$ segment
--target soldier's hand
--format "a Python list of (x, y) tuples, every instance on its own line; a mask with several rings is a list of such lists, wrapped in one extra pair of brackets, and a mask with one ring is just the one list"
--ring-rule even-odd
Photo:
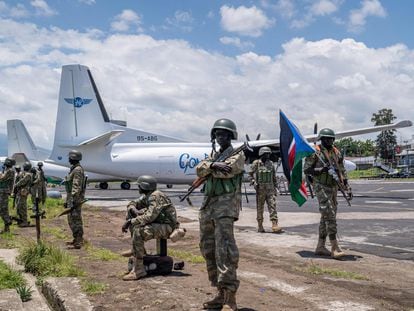
[(131, 224), (131, 220), (130, 219), (128, 220), (123, 224), (122, 228), (122, 232), (124, 233), (128, 232), (128, 229)]
[(352, 200), (353, 198), (353, 193), (351, 188), (349, 186), (347, 189), (347, 196), (349, 200)]
[(210, 167), (215, 170), (217, 170), (226, 174), (230, 173), (232, 171), (232, 167), (224, 162), (213, 162)]

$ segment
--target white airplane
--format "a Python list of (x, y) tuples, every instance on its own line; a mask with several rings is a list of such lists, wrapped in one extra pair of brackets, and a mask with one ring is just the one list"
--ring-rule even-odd
[[(62, 68), (54, 144), (50, 158), (45, 162), (61, 165), (66, 165), (68, 151), (75, 148), (83, 153), (82, 165), (87, 171), (114, 176), (123, 179), (131, 180), (145, 174), (155, 176), (159, 183), (172, 184), (190, 184), (196, 177), (195, 166), (211, 152), (211, 143), (196, 143), (188, 142), (175, 138), (121, 126), (112, 122), (109, 118), (89, 68), (82, 65), (67, 65)], [(392, 124), (336, 133), (338, 138), (409, 126), (413, 124), (408, 120)], [(249, 145), (253, 148), (268, 146), (274, 149), (279, 150), (279, 139), (273, 140), (263, 140), (249, 141)], [(315, 142), (318, 136), (314, 134), (306, 137), (309, 142)], [(240, 146), (244, 142), (235, 142), (234, 147)]]
[[(44, 149), (38, 148), (34, 143), (25, 126), (21, 120), (7, 120), (8, 153), (8, 156), (14, 158), (17, 164), (22, 165), (25, 161), (30, 161), (33, 166), (37, 166), (37, 163), (41, 161), (44, 165), (43, 168), (46, 177), (50, 183), (61, 183), (69, 171), (69, 163), (65, 163), (66, 166), (57, 165), (52, 163), (45, 162), (50, 152)], [(93, 182), (100, 181), (103, 183), (107, 183), (107, 181), (118, 181), (121, 179), (110, 176), (88, 172), (86, 172), (89, 181)]]

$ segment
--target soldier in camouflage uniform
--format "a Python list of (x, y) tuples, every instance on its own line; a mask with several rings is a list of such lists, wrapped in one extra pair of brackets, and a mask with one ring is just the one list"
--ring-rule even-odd
[[(223, 310), (237, 310), (236, 297), (236, 292), (239, 286), (239, 282), (236, 271), (238, 266), (239, 254), (234, 235), (234, 222), (238, 220), (241, 207), (241, 185), (245, 161), (244, 153), (240, 152), (220, 162), (215, 160), (224, 152), (232, 148), (231, 139), (237, 139), (237, 132), (236, 125), (229, 119), (220, 119), (215, 122), (211, 132), (211, 140), (213, 144), (213, 149), (209, 157), (198, 164), (196, 168), (198, 177), (207, 177), (204, 193), (205, 197), (199, 212), (200, 232), (200, 250), (206, 261), (208, 276), (212, 286), (217, 288), (217, 292), (214, 298), (202, 304), (204, 309), (218, 309), (223, 307)], [(220, 145), (220, 149), (216, 152), (215, 141)]]
[(14, 176), (15, 174), (13, 168), (12, 168), (15, 163), (15, 160), (10, 158), (6, 158), (3, 165), (3, 171), (0, 175), (0, 215), (4, 223), (4, 230), (0, 232), (1, 233), (10, 231), (10, 226), (12, 222), (9, 214), (8, 203), (8, 199), (13, 190)]
[(276, 172), (274, 167), (274, 163), (270, 160), (271, 150), (269, 147), (263, 147), (259, 149), (259, 158), (251, 163), (249, 175), (251, 184), (254, 185), (256, 192), (257, 216), (258, 228), (258, 232), (264, 233), (263, 222), (264, 206), (265, 202), (267, 203), (270, 219), (272, 223), (272, 231), (275, 233), (279, 233), (284, 232), (282, 228), (278, 226), (278, 218), (276, 208), (276, 198), (277, 194), (276, 189), (277, 182), (276, 177)]
[[(314, 253), (320, 255), (331, 256), (334, 258), (339, 258), (345, 255), (340, 248), (336, 239), (337, 229), (336, 217), (338, 204), (337, 199), (338, 185), (333, 177), (333, 173), (330, 167), (334, 167), (339, 179), (348, 190), (349, 197), (353, 197), (348, 186), (346, 171), (344, 167), (343, 158), (340, 152), (333, 145), (335, 138), (335, 134), (329, 127), (321, 130), (318, 137), (321, 141), (321, 145), (311, 157), (306, 158), (304, 166), (304, 173), (313, 177), (313, 183), (314, 191), (319, 203), (319, 209), (321, 216), (319, 228), (319, 235), (318, 244)], [(331, 245), (331, 252), (325, 246), (325, 242), (328, 235)]]
[(73, 240), (67, 242), (69, 248), (80, 249), (83, 244), (83, 224), (81, 212), (81, 207), (85, 200), (85, 192), (86, 184), (84, 170), (80, 164), (82, 157), (82, 153), (76, 150), (69, 151), (69, 163), (72, 165), (68, 174), (65, 179), (65, 185), (67, 194), (65, 206), (68, 208), (72, 209), (68, 215), (68, 223), (72, 232)]
[(132, 245), (134, 260), (134, 266), (131, 272), (123, 277), (123, 280), (128, 281), (141, 279), (147, 275), (143, 262), (143, 258), (146, 253), (144, 243), (149, 240), (154, 239), (167, 239), (173, 231), (178, 226), (177, 219), (176, 210), (170, 199), (163, 193), (156, 189), (157, 185), (156, 178), (146, 175), (138, 177), (138, 184), (139, 192), (145, 195), (144, 204), (142, 199), (128, 203), (129, 207), (135, 209), (134, 213), (136, 217), (127, 220), (122, 227), (122, 232), (127, 232), (129, 227), (132, 226), (133, 235), (132, 236)]
[(12, 191), (14, 198), (13, 202), (13, 206), (14, 208), (17, 204), (19, 199), (19, 195), (18, 190), (15, 186), (18, 181), (19, 181), (22, 176), (21, 168), (20, 165), (15, 165), (14, 170), (15, 168), (15, 181), (14, 179), (13, 193)]
[(38, 198), (40, 204), (44, 205), (46, 200), (47, 195), (46, 186), (46, 180), (43, 169), (42, 170), (43, 165), (42, 161), (37, 163), (38, 168), (35, 173), (34, 176), (32, 184), (32, 195), (34, 198)]
[(17, 196), (17, 206), (18, 226), (21, 227), (27, 227), (29, 224), (27, 217), (27, 201), (32, 181), (32, 175), (31, 170), (32, 166), (30, 162), (25, 162), (23, 166), (23, 172), (19, 178), (18, 182), (15, 185), (16, 192)]

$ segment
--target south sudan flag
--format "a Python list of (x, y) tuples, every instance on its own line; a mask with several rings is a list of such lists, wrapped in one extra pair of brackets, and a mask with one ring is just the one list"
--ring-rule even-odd
[(307, 198), (307, 192), (305, 184), (302, 177), (302, 159), (314, 153), (314, 149), (310, 146), (306, 140), (301, 134), (295, 125), (289, 121), (285, 114), (280, 109), (280, 149), (283, 169), (285, 177), (287, 178), (292, 199), (294, 201), (300, 206), (306, 202)]

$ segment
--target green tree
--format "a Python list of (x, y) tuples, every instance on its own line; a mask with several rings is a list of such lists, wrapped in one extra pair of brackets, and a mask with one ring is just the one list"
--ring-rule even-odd
[[(383, 159), (388, 161), (392, 159), (395, 154), (395, 149), (397, 142), (397, 138), (395, 134), (395, 129), (391, 130), (382, 131), (377, 137), (376, 142), (377, 154)], [(384, 108), (378, 111), (378, 113), (373, 113), (371, 120), (375, 126), (382, 125), (391, 124), (396, 118), (393, 113), (391, 109)]]
[(375, 145), (373, 141), (369, 139), (365, 141), (361, 140), (353, 140), (353, 138), (347, 137), (349, 138), (344, 138), (335, 142), (335, 146), (345, 155), (343, 156), (354, 157), (360, 157), (371, 156), (375, 154)]

